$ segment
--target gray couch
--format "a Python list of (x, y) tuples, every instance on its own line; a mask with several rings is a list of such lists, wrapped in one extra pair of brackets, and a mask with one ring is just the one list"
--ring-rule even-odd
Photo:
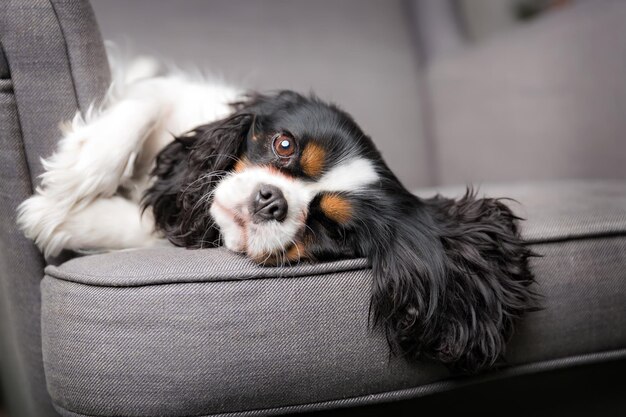
[[(543, 378), (568, 368), (607, 364), (600, 374), (586, 374), (600, 383), (612, 367), (624, 367), (626, 352), (626, 186), (626, 152), (624, 107), (626, 100), (626, 79), (625, 44), (617, 42), (614, 55), (602, 54), (597, 48), (612, 39), (626, 39), (625, 2), (603, 2), (597, 9), (572, 9), (528, 32), (521, 29), (503, 41), (472, 48), (457, 46), (443, 54), (428, 33), (417, 32), (430, 59), (422, 63), (424, 118), (429, 124), (429, 159), (436, 161), (429, 185), (460, 182), (484, 169), (484, 178), (506, 180), (531, 178), (551, 180), (483, 186), (482, 193), (514, 197), (513, 208), (526, 219), (522, 233), (541, 257), (533, 260), (545, 308), (524, 318), (511, 342), (505, 369), (461, 379), (435, 363), (413, 363), (389, 357), (384, 337), (367, 325), (370, 270), (363, 259), (277, 269), (257, 267), (245, 259), (221, 249), (193, 251), (176, 248), (148, 249), (56, 260), (48, 266), (34, 246), (22, 237), (14, 225), (16, 205), (31, 194), (42, 168), (39, 158), (50, 154), (59, 135), (58, 124), (102, 95), (109, 79), (107, 60), (92, 10), (87, 2), (76, 0), (11, 0), (0, 3), (0, 228), (0, 368), (7, 409), (15, 416), (159, 416), (258, 415), (347, 408), (392, 402), (401, 403), (415, 411), (438, 393), (447, 392), (452, 400), (468, 386), (509, 387), (526, 374)], [(524, 42), (547, 44), (559, 51), (560, 58), (532, 55)], [(431, 1), (414, 3), (418, 23), (429, 12), (441, 17)], [(554, 65), (569, 59), (584, 66), (551, 74)], [(541, 170), (554, 161), (563, 165), (552, 177)], [(524, 168), (533, 157), (548, 161), (533, 171)], [(519, 115), (542, 115), (528, 126), (518, 120)], [(541, 154), (524, 155), (538, 140), (543, 144)], [(511, 69), (523, 64), (530, 69), (511, 79)], [(603, 75), (594, 82), (585, 81), (593, 69)], [(442, 192), (456, 196), (460, 189), (447, 187)], [(625, 405), (623, 399), (611, 400), (621, 411)], [(417, 191), (424, 196), (435, 192), (432, 188)], [(568, 156), (577, 161), (573, 165), (563, 163)], [(584, 141), (593, 134), (596, 146)], [(509, 151), (495, 154), (501, 146)], [(586, 51), (590, 60), (579, 58)]]

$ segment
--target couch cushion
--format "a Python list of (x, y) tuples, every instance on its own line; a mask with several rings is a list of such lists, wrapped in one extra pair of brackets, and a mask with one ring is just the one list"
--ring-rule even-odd
[[(180, 416), (248, 412), (267, 414), (345, 406), (413, 397), (489, 379), (626, 356), (626, 208), (626, 183), (569, 183), (484, 187), (486, 195), (516, 197), (515, 209), (528, 218), (523, 231), (541, 257), (533, 260), (546, 309), (529, 315), (520, 324), (508, 351), (509, 368), (470, 378), (455, 379), (441, 365), (389, 357), (383, 335), (367, 326), (368, 299), (371, 274), (364, 259), (282, 268), (264, 268), (223, 249), (193, 251), (177, 248), (160, 248), (118, 252), (77, 258), (57, 267), (48, 267), (42, 285), (43, 350), (48, 388), (58, 410), (66, 416), (149, 415)], [(452, 188), (445, 193), (458, 194)]]

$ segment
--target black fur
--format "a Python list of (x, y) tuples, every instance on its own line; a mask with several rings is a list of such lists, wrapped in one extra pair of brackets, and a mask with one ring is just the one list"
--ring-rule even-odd
[(234, 166), (252, 119), (251, 114), (237, 113), (227, 119), (197, 127), (190, 133), (194, 136), (184, 136), (177, 138), (163, 149), (158, 156), (156, 166), (152, 173), (156, 180), (146, 192), (143, 200), (144, 208), (151, 206), (157, 226), (173, 244), (190, 248), (216, 247), (219, 243), (219, 231), (208, 212), (212, 202), (211, 194), (219, 180)]
[(392, 210), (380, 218), (382, 233), (371, 237), (375, 243), (370, 249), (374, 278), (371, 307), (373, 322), (384, 329), (392, 351), (406, 356), (433, 358), (447, 364), (458, 371), (473, 372), (493, 365), (502, 358), (508, 340), (512, 333), (515, 320), (536, 307), (536, 297), (531, 287), (534, 280), (527, 261), (533, 254), (519, 236), (515, 217), (507, 206), (497, 199), (479, 198), (469, 189), (460, 200), (452, 200), (438, 196), (424, 201), (407, 195), (407, 205), (399, 210)]
[(325, 260), (363, 255), (371, 261), (373, 277), (370, 311), (372, 323), (384, 331), (392, 352), (406, 357), (436, 359), (459, 371), (473, 372), (492, 366), (502, 359), (515, 322), (523, 314), (536, 308), (536, 296), (533, 290), (534, 279), (528, 261), (533, 254), (519, 235), (517, 218), (502, 200), (478, 197), (470, 189), (459, 201), (443, 198), (420, 199), (406, 190), (386, 165), (370, 138), (366, 136), (348, 114), (315, 98), (286, 91), (270, 96), (257, 95), (236, 105), (233, 115), (225, 120), (196, 128), (194, 137), (179, 138), (160, 153), (154, 173), (156, 181), (146, 194), (144, 204), (153, 208), (157, 225), (174, 244), (192, 248), (208, 247), (219, 243), (219, 231), (210, 216), (211, 192), (224, 174), (232, 169), (237, 158), (244, 157), (253, 164), (270, 165), (290, 176), (305, 177), (297, 161), (277, 160), (264, 140), (250, 139), (269, 137), (276, 132), (287, 132), (298, 140), (301, 148), (309, 141), (315, 141), (328, 151), (326, 169), (338, 164), (351, 154), (370, 159), (381, 177), (380, 181), (357, 193), (345, 193), (353, 209), (353, 217), (346, 224), (338, 224), (327, 218), (317, 207), (319, 196), (311, 202), (304, 235), (310, 259)]

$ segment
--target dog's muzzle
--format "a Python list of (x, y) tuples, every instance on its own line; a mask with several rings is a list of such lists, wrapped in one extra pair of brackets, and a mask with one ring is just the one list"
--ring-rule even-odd
[(263, 259), (283, 252), (297, 241), (305, 228), (309, 205), (315, 194), (305, 183), (281, 174), (265, 167), (251, 167), (242, 171), (230, 174), (217, 185), (214, 194), (214, 202), (211, 207), (211, 214), (220, 230), (224, 244), (230, 250), (247, 253), (253, 259)]

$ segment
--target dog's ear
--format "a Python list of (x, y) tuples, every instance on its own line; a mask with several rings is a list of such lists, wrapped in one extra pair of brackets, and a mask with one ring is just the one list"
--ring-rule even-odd
[(370, 257), (374, 278), (370, 312), (374, 323), (380, 325), (384, 330), (392, 352), (413, 357), (426, 357), (442, 361), (456, 371), (473, 372), (493, 365), (502, 358), (506, 343), (512, 332), (515, 320), (528, 311), (536, 309), (536, 296), (531, 286), (534, 280), (527, 261), (533, 254), (520, 237), (516, 223), (518, 219), (505, 204), (495, 199), (478, 199), (469, 189), (465, 196), (457, 201), (438, 196), (428, 200), (421, 200), (416, 197), (401, 210), (395, 210), (387, 220), (392, 226), (379, 242), (372, 248)]
[(241, 111), (223, 120), (200, 126), (178, 137), (161, 151), (156, 160), (156, 165), (152, 174), (155, 178), (153, 185), (146, 191), (143, 201), (144, 207), (151, 207), (154, 214), (156, 225), (174, 245), (195, 248), (218, 246), (219, 232), (208, 214), (212, 199), (212, 192), (220, 179), (232, 169), (242, 151), (246, 137), (254, 116), (242, 107)]
[(143, 209), (151, 208), (155, 220), (155, 224), (158, 229), (164, 232), (168, 238), (174, 234), (178, 223), (179, 211), (177, 204), (178, 195), (182, 185), (186, 181), (188, 166), (189, 149), (184, 140), (176, 139), (161, 150), (156, 159), (155, 166), (151, 174), (154, 178), (153, 184), (146, 191), (143, 196), (142, 203)]

